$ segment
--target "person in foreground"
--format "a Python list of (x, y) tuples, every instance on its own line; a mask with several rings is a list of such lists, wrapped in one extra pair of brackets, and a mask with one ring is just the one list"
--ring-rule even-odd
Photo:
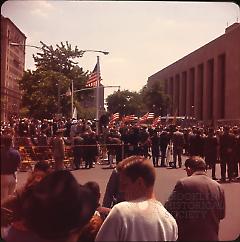
[(118, 164), (117, 168), (120, 174), (120, 189), (124, 194), (126, 200), (115, 205), (111, 210), (109, 214), (103, 223), (96, 237), (96, 241), (173, 241), (177, 240), (178, 234), (178, 230), (176, 222), (172, 215), (166, 210), (160, 202), (156, 200), (153, 190), (155, 179), (155, 171), (151, 161), (141, 156), (132, 156), (125, 159)]
[(176, 219), (179, 231), (178, 238), (179, 241), (218, 241), (219, 224), (221, 219), (225, 218), (225, 198), (224, 191), (220, 184), (208, 177), (206, 173), (206, 163), (200, 156), (193, 156), (185, 161), (185, 167), (188, 177), (180, 179), (175, 186), (173, 191), (165, 205), (165, 207)]

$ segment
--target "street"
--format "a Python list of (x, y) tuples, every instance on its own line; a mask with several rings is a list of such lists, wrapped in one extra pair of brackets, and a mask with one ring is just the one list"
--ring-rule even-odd
[[(239, 207), (240, 195), (240, 181), (236, 182), (222, 184), (225, 192), (226, 202), (226, 214), (225, 218), (220, 222), (219, 240), (230, 241), (235, 240), (239, 236), (240, 230), (240, 211)], [(168, 168), (156, 168), (157, 174), (155, 185), (155, 190), (156, 198), (164, 204), (173, 189), (175, 185), (177, 180), (181, 178), (187, 176), (184, 167), (176, 169)], [(96, 164), (94, 169), (83, 169), (72, 171), (73, 175), (75, 176), (79, 183), (83, 184), (88, 181), (96, 181), (100, 185), (101, 193), (101, 202), (103, 197), (105, 190), (107, 182), (112, 171), (112, 169), (109, 169), (107, 165), (102, 165)], [(21, 187), (25, 182), (29, 172), (19, 172), (17, 178), (18, 176), (18, 187)], [(218, 163), (216, 173), (217, 178), (220, 178), (220, 166)], [(211, 170), (208, 170), (208, 175), (211, 176)]]

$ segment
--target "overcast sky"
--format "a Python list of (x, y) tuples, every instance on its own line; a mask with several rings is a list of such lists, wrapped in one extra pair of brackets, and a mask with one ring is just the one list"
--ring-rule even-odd
[[(109, 56), (100, 55), (102, 83), (106, 85), (120, 85), (122, 90), (139, 91), (146, 83), (149, 76), (160, 70), (223, 34), (226, 27), (240, 20), (239, 6), (230, 2), (172, 2), (150, 1), (61, 1), (6, 1), (1, 8), (1, 14), (11, 19), (15, 24), (27, 37), (27, 44), (40, 46), (39, 40), (54, 47), (62, 41), (68, 41), (73, 47), (78, 46), (79, 49), (89, 49), (109, 51)], [(96, 53), (86, 53), (83, 58), (78, 59), (80, 67), (91, 71), (96, 63)], [(25, 69), (35, 69), (32, 54), (38, 51), (33, 48), (27, 47)], [(105, 96), (116, 90), (107, 88)]]

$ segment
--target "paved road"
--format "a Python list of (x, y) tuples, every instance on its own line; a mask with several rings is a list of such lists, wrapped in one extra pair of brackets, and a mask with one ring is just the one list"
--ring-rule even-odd
[[(222, 184), (225, 192), (226, 200), (226, 217), (221, 221), (220, 225), (220, 229), (219, 236), (220, 240), (230, 241), (234, 240), (239, 236), (240, 230), (240, 181), (233, 183), (226, 183)], [(187, 175), (183, 168), (178, 169), (164, 168), (157, 168), (157, 177), (155, 187), (156, 198), (164, 204), (175, 185), (177, 180)], [(88, 181), (95, 181), (99, 183), (101, 189), (102, 197), (103, 197), (108, 179), (113, 169), (109, 169), (106, 165), (96, 165), (96, 167), (92, 169), (83, 169), (72, 171), (78, 182), (82, 184)], [(18, 175), (18, 185), (19, 187), (24, 184), (28, 175), (28, 172), (19, 172)], [(216, 174), (219, 179), (220, 176), (220, 168), (218, 164)], [(208, 171), (208, 175), (210, 175), (212, 171)]]

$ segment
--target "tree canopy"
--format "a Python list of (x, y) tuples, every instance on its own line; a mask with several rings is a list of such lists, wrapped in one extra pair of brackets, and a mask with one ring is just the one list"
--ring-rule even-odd
[[(22, 110), (24, 110), (24, 114), (36, 118), (52, 118), (58, 111), (58, 106), (60, 106), (60, 112), (65, 116), (70, 116), (71, 110), (71, 97), (67, 95), (69, 88), (71, 88), (71, 80), (74, 84), (74, 90), (78, 90), (85, 87), (88, 72), (84, 72), (82, 68), (77, 65), (77, 62), (74, 62), (73, 59), (82, 56), (84, 52), (79, 50), (76, 46), (74, 50), (69, 43), (57, 45), (55, 49), (50, 45), (49, 46), (41, 42), (42, 46), (42, 53), (38, 53), (33, 56), (36, 67), (35, 71), (28, 70), (20, 81), (20, 88), (23, 93), (22, 106)], [(80, 106), (80, 100), (87, 98), (89, 98), (89, 91), (76, 93), (74, 95), (75, 106)], [(58, 102), (58, 97), (60, 97), (60, 105)]]
[(125, 115), (132, 114), (139, 115), (141, 110), (142, 106), (141, 96), (136, 92), (132, 92), (128, 90), (123, 90), (125, 91), (117, 91), (107, 97), (106, 101), (108, 106), (108, 110), (110, 113), (114, 113), (119, 112), (120, 115)]
[(140, 90), (140, 94), (142, 97), (142, 99), (148, 110), (153, 112), (157, 115), (163, 116), (161, 115), (166, 115), (168, 111), (168, 107), (170, 106), (170, 100), (169, 96), (164, 94), (160, 82), (155, 82), (155, 83), (150, 86), (151, 85), (146, 85)]

